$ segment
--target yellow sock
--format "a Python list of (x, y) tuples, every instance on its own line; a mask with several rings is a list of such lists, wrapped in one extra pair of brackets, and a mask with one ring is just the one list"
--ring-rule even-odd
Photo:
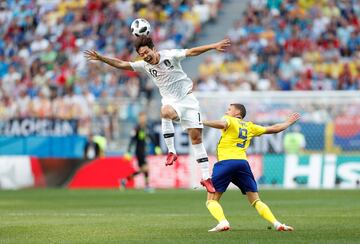
[(209, 211), (214, 218), (219, 222), (226, 219), (224, 215), (223, 210), (221, 206), (218, 201), (214, 200), (208, 200), (206, 203), (206, 205)]
[(255, 200), (252, 204), (253, 208), (254, 206), (255, 208), (261, 217), (273, 224), (276, 222), (277, 222), (277, 220), (274, 216), (269, 207), (259, 199), (257, 200)]

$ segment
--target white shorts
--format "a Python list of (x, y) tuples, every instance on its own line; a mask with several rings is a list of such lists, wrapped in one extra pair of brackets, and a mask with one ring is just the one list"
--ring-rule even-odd
[(162, 100), (162, 104), (164, 105), (168, 105), (172, 106), (177, 113), (183, 130), (186, 130), (190, 128), (203, 128), (203, 126), (201, 116), (199, 103), (198, 101), (192, 93), (190, 93), (180, 100), (176, 101), (170, 101), (163, 98)]

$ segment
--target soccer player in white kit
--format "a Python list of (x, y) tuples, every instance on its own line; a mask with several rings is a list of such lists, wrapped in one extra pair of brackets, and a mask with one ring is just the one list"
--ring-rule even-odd
[(202, 179), (200, 183), (206, 188), (208, 192), (215, 192), (209, 173), (209, 163), (207, 153), (202, 142), (202, 126), (199, 102), (192, 93), (193, 83), (192, 81), (183, 70), (180, 63), (185, 57), (197, 56), (207, 51), (214, 49), (218, 51), (223, 51), (230, 45), (230, 41), (226, 39), (216, 43), (201, 46), (188, 49), (176, 49), (157, 51), (150, 36), (140, 36), (135, 41), (134, 45), (137, 52), (143, 60), (133, 62), (129, 62), (114, 58), (105, 57), (93, 50), (86, 50), (85, 55), (88, 60), (96, 60), (101, 61), (119, 69), (131, 70), (144, 73), (158, 86), (162, 99), (161, 115), (162, 119), (162, 132), (169, 152), (165, 166), (172, 165), (177, 159), (176, 151), (174, 145), (174, 127), (172, 121), (179, 121), (183, 129), (188, 131), (196, 159), (200, 166), (202, 174)]

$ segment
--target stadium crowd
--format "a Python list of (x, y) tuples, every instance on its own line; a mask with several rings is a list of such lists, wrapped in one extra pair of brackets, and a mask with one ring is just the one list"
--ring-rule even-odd
[(100, 118), (117, 112), (115, 106), (108, 106), (102, 107), (95, 104), (100, 100), (110, 100), (115, 97), (135, 99), (143, 98), (148, 99), (152, 96), (153, 86), (147, 80), (133, 72), (125, 72), (112, 69), (103, 65), (88, 63), (82, 54), (85, 49), (95, 49), (110, 56), (114, 56), (126, 60), (136, 58), (132, 44), (133, 38), (129, 30), (130, 23), (136, 18), (145, 18), (150, 22), (153, 29), (151, 34), (159, 48), (170, 48), (183, 47), (199, 33), (203, 25), (207, 22), (215, 20), (221, 2), (217, 0), (194, 1), (146, 0), (117, 0), (4, 0), (0, 4), (0, 119), (4, 120), (12, 118), (33, 117), (44, 118), (79, 119), (82, 125), (89, 124), (90, 118), (95, 117), (100, 120), (99, 124), (106, 124)]
[(237, 20), (227, 34), (233, 44), (229, 52), (223, 55), (218, 54), (208, 57), (199, 67), (199, 76), (196, 82), (196, 87), (198, 91), (238, 90), (360, 90), (360, 2), (355, 0), (251, 0), (241, 19)]
[[(119, 119), (131, 122), (136, 120), (136, 115), (140, 110), (137, 103), (151, 100), (154, 90), (154, 85), (142, 76), (133, 72), (116, 70), (111, 67), (87, 62), (82, 54), (85, 49), (95, 49), (107, 55), (129, 60), (137, 58), (132, 46), (133, 38), (128, 29), (134, 19), (140, 17), (148, 19), (153, 28), (152, 36), (159, 49), (184, 47), (198, 35), (205, 23), (216, 20), (222, 0), (191, 0), (187, 1), (159, 0), (51, 0), (5, 0), (0, 2), (0, 95), (0, 122), (8, 119), (29, 117), (46, 118), (79, 119), (79, 134), (88, 135), (93, 127), (101, 128), (101, 133), (111, 140), (116, 133)], [(227, 53), (208, 56), (203, 64), (199, 66), (199, 76), (194, 85), (198, 91), (275, 90), (351, 90), (360, 89), (360, 2), (353, 0), (251, 0), (243, 15), (227, 33), (233, 44)], [(113, 98), (125, 98), (125, 103)]]

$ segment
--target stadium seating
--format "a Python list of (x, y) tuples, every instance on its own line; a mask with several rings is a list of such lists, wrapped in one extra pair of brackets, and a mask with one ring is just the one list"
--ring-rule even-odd
[[(148, 19), (153, 27), (152, 35), (159, 49), (185, 47), (200, 34), (204, 24), (217, 18), (222, 1), (189, 1), (179, 5), (179, 1), (161, 1), (135, 0), (131, 1), (65, 0), (46, 1), (42, 0), (26, 0), (12, 1), (8, 0), (0, 2), (0, 59), (0, 130), (4, 121), (16, 118), (51, 118), (68, 120), (73, 119), (77, 120), (77, 134), (87, 135), (91, 132), (104, 134), (108, 140), (125, 143), (138, 113), (145, 104), (158, 108), (158, 99), (153, 99), (156, 90), (151, 82), (133, 72), (123, 72), (101, 64), (87, 63), (83, 55), (82, 50), (94, 48), (107, 55), (129, 60), (136, 58), (132, 49), (132, 38), (128, 28), (134, 18), (142, 17)], [(360, 6), (357, 1), (261, 0), (251, 0), (243, 15), (227, 33), (233, 44), (230, 50), (223, 55), (218, 53), (206, 57), (204, 62), (199, 68), (199, 76), (195, 83), (195, 88), (199, 91), (298, 90), (354, 90), (360, 88), (360, 21)], [(159, 119), (158, 113), (151, 113), (150, 119)]]
[[(11, 1), (1, 1), (0, 12), (0, 32), (2, 37), (0, 43), (0, 119), (31, 116), (44, 117), (57, 115), (61, 118), (81, 118), (90, 116), (86, 106), (99, 98), (123, 97), (136, 99), (141, 96), (149, 97), (153, 88), (132, 72), (120, 72), (104, 66), (88, 64), (83, 55), (82, 51), (86, 49), (95, 49), (110, 56), (114, 56), (127, 60), (132, 59), (132, 37), (129, 31), (129, 25), (134, 18), (143, 17), (150, 21), (153, 28), (152, 35), (159, 48), (170, 48), (183, 47), (199, 33), (204, 23), (216, 17), (220, 1), (209, 1), (205, 3), (194, 1), (182, 4), (178, 1), (152, 1), (144, 0), (124, 1), (74, 0), (68, 1), (58, 0), (54, 1), (32, 0)], [(39, 102), (46, 105), (38, 107)]]
[(273, 1), (251, 0), (247, 9), (239, 20), (235, 22), (233, 27), (228, 30), (228, 37), (232, 40), (233, 45), (229, 52), (223, 55), (215, 55), (208, 57), (199, 68), (199, 75), (196, 86), (199, 91), (228, 90), (348, 90), (356, 90), (360, 88), (360, 19), (360, 6), (358, 1), (335, 1), (331, 0), (317, 1), (298, 0), (300, 1), (285, 0)]
[(140, 17), (148, 19), (153, 27), (152, 36), (158, 48), (178, 48), (183, 47), (200, 33), (203, 24), (216, 18), (221, 1), (191, 1), (180, 4), (180, 1), (160, 1), (138, 0), (129, 1), (99, 0), (56, 0), (52, 1), (38, 0), (21, 0), (17, 1), (7, 0), (0, 3), (0, 79), (0, 120), (7, 120), (13, 118), (35, 117), (40, 118), (79, 119), (79, 133), (87, 135), (90, 129), (90, 118), (96, 117), (94, 124), (103, 124), (103, 120), (112, 120), (111, 115), (117, 112), (114, 105), (102, 107), (98, 106), (97, 102), (119, 97), (134, 100), (140, 98), (149, 99), (152, 94), (153, 86), (149, 85), (145, 79), (133, 72), (124, 72), (99, 64), (87, 63), (82, 52), (86, 49), (95, 49), (107, 55), (129, 60), (135, 58), (132, 45), (132, 37), (129, 31), (130, 23), (136, 18)]

